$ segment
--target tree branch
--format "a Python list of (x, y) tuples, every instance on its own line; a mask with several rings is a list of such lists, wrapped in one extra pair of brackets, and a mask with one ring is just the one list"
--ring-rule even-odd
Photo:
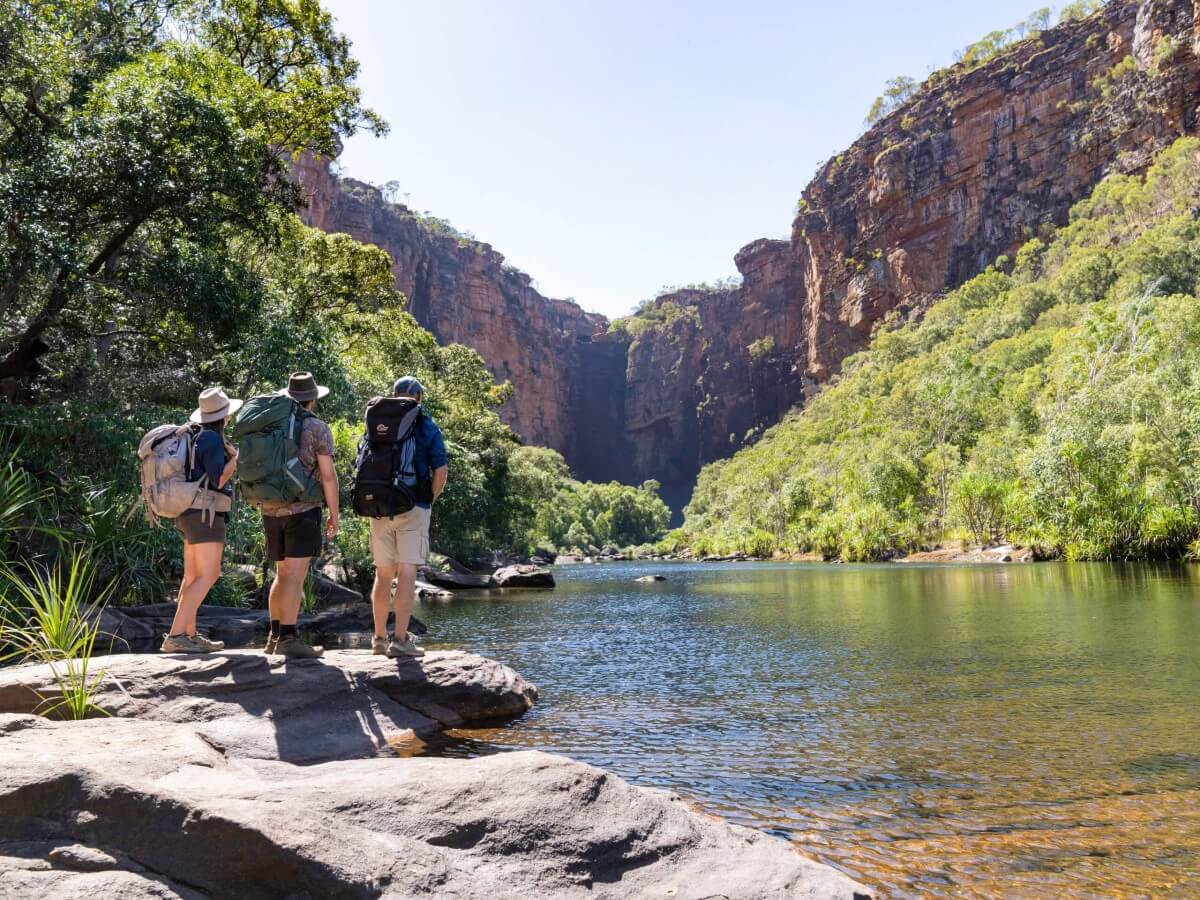
[[(67, 306), (72, 293), (67, 284), (68, 272), (67, 267), (61, 267), (46, 302), (42, 309), (27, 325), (20, 335), (6, 342), (7, 346), (11, 348), (0, 362), (0, 380), (28, 375), (36, 364), (37, 359), (49, 349), (41, 337)], [(151, 208), (142, 212), (113, 235), (88, 265), (85, 272), (88, 277), (96, 276), (155, 210)]]

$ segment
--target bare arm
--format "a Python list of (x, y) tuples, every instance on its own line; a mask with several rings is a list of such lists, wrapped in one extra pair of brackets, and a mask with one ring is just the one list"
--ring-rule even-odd
[(332, 457), (327, 455), (318, 455), (317, 459), (319, 475), (326, 505), (330, 511), (326, 531), (327, 537), (331, 539), (337, 534), (339, 525), (339, 484)]
[(442, 493), (445, 487), (448, 477), (448, 466), (443, 465), (432, 472), (432, 498), (436, 501)]
[(228, 459), (219, 479), (217, 490), (223, 489), (236, 472), (237, 467), (238, 451), (230, 444), (225, 441), (225, 448)]

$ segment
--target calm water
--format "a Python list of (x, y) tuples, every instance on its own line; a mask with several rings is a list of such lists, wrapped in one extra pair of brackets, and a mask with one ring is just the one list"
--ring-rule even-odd
[[(540, 686), (542, 700), (530, 713), (507, 728), (459, 733), (439, 753), (474, 754), (512, 748), (545, 748), (611, 769), (639, 784), (671, 788), (730, 820), (789, 837), (804, 851), (890, 894), (1017, 895), (1200, 895), (1200, 568), (1053, 564), (1002, 567), (620, 564), (560, 568), (557, 591), (493, 594), (420, 609), (432, 630), (427, 646), (460, 646), (498, 657)], [(634, 577), (661, 572), (666, 582), (637, 584)]]

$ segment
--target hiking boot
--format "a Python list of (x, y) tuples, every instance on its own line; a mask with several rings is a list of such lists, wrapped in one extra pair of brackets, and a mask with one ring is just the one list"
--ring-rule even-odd
[(372, 645), (372, 655), (387, 655), (388, 651), (389, 639), (386, 637), (374, 637)]
[(166, 653), (184, 653), (197, 654), (210, 652), (207, 646), (199, 643), (191, 636), (186, 634), (179, 635), (165, 635), (160, 651)]
[(323, 647), (311, 645), (298, 636), (292, 637), (280, 637), (274, 651), (287, 657), (297, 659), (314, 659), (323, 656)]
[(193, 643), (203, 648), (205, 652), (212, 652), (224, 650), (225, 645), (223, 641), (213, 641), (201, 633), (197, 633), (190, 636)]
[(420, 657), (425, 655), (425, 651), (417, 646), (412, 633), (406, 633), (402, 640), (394, 637), (387, 645), (386, 652), (387, 656), (391, 658), (405, 658)]
[(264, 653), (268, 655), (272, 655), (276, 653), (276, 650), (279, 639), (278, 635), (269, 635), (267, 641), (264, 647)]

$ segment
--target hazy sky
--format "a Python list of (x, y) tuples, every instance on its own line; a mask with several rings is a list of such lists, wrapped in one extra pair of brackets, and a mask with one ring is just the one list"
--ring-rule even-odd
[(326, 0), (361, 61), (365, 102), (386, 117), (393, 131), (383, 140), (360, 135), (349, 142), (340, 162), (348, 175), (376, 183), (399, 182), (401, 199), (487, 241), (533, 277), (543, 294), (574, 298), (587, 309), (619, 316), (663, 286), (714, 280), (735, 273), (733, 254), (752, 239), (788, 235), (795, 202), (819, 163), (845, 148), (861, 130), (864, 115), (886, 79), (902, 72), (917, 77), (952, 60), (952, 52), (993, 29), (1009, 27), (1038, 5), (1034, 0), (804, 2), (800, 0), (638, 0)]

